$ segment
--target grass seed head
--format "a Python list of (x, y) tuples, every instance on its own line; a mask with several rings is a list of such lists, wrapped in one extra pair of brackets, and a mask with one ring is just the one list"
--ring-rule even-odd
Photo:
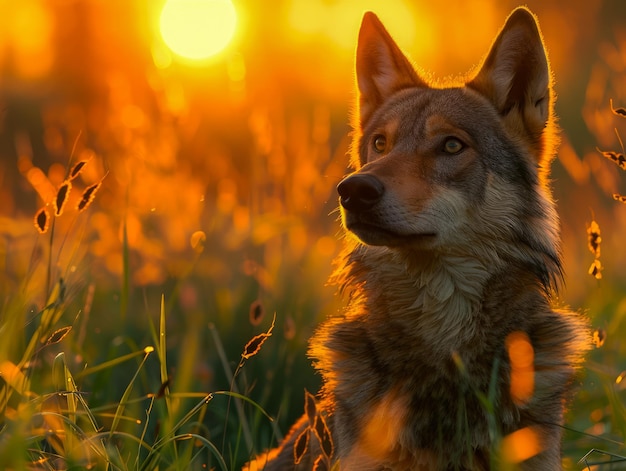
[(78, 203), (77, 208), (79, 213), (88, 208), (93, 201), (97, 192), (101, 185), (102, 181), (98, 182), (98, 183), (91, 185), (84, 190)]
[(275, 313), (273, 318), (272, 323), (267, 332), (259, 334), (253, 337), (246, 345), (242, 354), (242, 358), (246, 360), (257, 354), (260, 350), (265, 341), (271, 336), (275, 323), (276, 315), (275, 317)]
[(47, 232), (50, 224), (50, 214), (46, 207), (43, 207), (35, 214), (34, 221), (35, 226), (39, 233), (43, 234)]
[(623, 170), (626, 170), (626, 158), (623, 153), (612, 151), (604, 151), (597, 149), (603, 156), (614, 163)]
[(53, 201), (55, 210), (55, 215), (60, 216), (63, 212), (63, 210), (68, 200), (69, 196), (72, 186), (70, 181), (67, 180), (62, 183), (58, 189), (55, 197)]
[(596, 258), (600, 258), (601, 248), (600, 246), (602, 241), (600, 228), (597, 222), (593, 220), (587, 229), (588, 243), (588, 247), (590, 251)]
[(614, 200), (619, 201), (617, 202), (625, 203), (626, 205), (626, 196), (616, 193), (615, 192), (612, 196)]
[(595, 259), (592, 263), (588, 271), (588, 274), (592, 275), (594, 277), (599, 280), (602, 279), (602, 272), (603, 268), (601, 263), (599, 259)]
[(593, 335), (593, 342), (597, 349), (603, 346), (606, 339), (606, 332), (603, 328), (598, 328), (594, 330)]
[(308, 426), (297, 438), (294, 444), (294, 460), (295, 464), (299, 464), (302, 460), (308, 449), (310, 432)]
[(262, 304), (260, 300), (256, 300), (251, 303), (249, 310), (249, 320), (252, 325), (255, 326), (259, 325), (262, 321), (265, 315), (265, 311)]
[(88, 160), (83, 160), (78, 162), (70, 169), (69, 176), (68, 175), (69, 180), (72, 180), (76, 178), (80, 173), (83, 168), (86, 164)]
[(313, 429), (320, 444), (322, 450), (326, 458), (330, 459), (333, 455), (334, 451), (334, 443), (329, 429), (323, 416), (319, 414), (316, 418), (315, 424)]

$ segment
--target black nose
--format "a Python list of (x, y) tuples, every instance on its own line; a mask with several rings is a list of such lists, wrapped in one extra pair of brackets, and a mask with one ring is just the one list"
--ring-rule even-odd
[(346, 209), (350, 211), (362, 211), (370, 209), (382, 198), (385, 190), (383, 183), (377, 178), (368, 174), (354, 174), (347, 177), (338, 184), (337, 189), (340, 196), (340, 204)]

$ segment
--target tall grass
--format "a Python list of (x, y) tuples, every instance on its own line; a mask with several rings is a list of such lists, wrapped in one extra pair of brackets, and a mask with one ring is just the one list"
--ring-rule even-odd
[[(340, 161), (331, 161), (327, 136), (318, 134), (312, 144), (308, 112), (290, 119), (300, 146), (313, 149), (308, 162), (316, 167), (316, 179), (300, 185), (293, 175), (267, 175), (278, 172), (274, 161), (283, 151), (278, 147), (268, 148), (253, 140), (251, 148), (257, 163), (248, 175), (234, 167), (202, 189), (199, 176), (159, 155), (155, 160), (169, 164), (151, 166), (127, 156), (128, 176), (114, 157), (106, 162), (80, 142), (70, 154), (83, 164), (74, 176), (75, 165), (57, 182), (29, 162), (19, 164), (24, 180), (30, 182), (44, 205), (36, 214), (35, 225), (17, 218), (1, 228), (19, 225), (20, 254), (28, 250), (33, 255), (10, 266), (4, 278), (15, 284), (0, 287), (0, 469), (62, 469), (94, 467), (100, 469), (238, 469), (251, 457), (276, 443), (301, 410), (302, 389), (317, 390), (319, 379), (314, 375), (304, 348), (315, 322), (333, 307), (332, 291), (322, 288), (336, 246), (327, 229), (314, 221), (334, 203), (322, 204), (330, 185), (326, 173), (338, 178), (343, 172)], [(114, 156), (121, 149), (106, 146), (119, 140), (118, 128), (101, 130), (105, 150)], [(132, 135), (132, 145), (146, 145), (156, 136)], [(255, 125), (270, 126), (271, 118), (257, 113)], [(289, 131), (273, 122), (274, 140)], [(303, 207), (313, 192), (319, 208)], [(314, 121), (330, 120), (326, 113), (316, 111)], [(271, 195), (257, 189), (256, 181), (263, 181)], [(166, 149), (176, 148), (176, 137), (162, 145)], [(6, 253), (14, 241), (6, 237)], [(324, 131), (329, 122), (314, 124)], [(153, 127), (162, 130), (166, 126), (156, 122)], [(161, 134), (172, 136), (171, 126)], [(267, 132), (254, 139), (268, 139)]]
[[(304, 348), (309, 332), (303, 332), (295, 344), (289, 323), (277, 324), (281, 314), (266, 316), (266, 302), (259, 301), (260, 267), (248, 265), (245, 272), (256, 274), (255, 283), (244, 277), (236, 281), (250, 288), (237, 299), (221, 305), (235, 307), (234, 319), (244, 324), (232, 330), (233, 312), (219, 312), (219, 301), (208, 314), (181, 310), (190, 285), (198, 282), (196, 272), (208, 243), (206, 234), (197, 230), (190, 239), (192, 254), (182, 274), (162, 289), (132, 289), (126, 226), (122, 230), (123, 271), (118, 291), (107, 301), (93, 284), (81, 285), (73, 275), (76, 258), (84, 242), (54, 228), (58, 215), (50, 222), (50, 230), (38, 236), (31, 265), (19, 288), (5, 293), (0, 322), (0, 376), (0, 469), (80, 469), (87, 468), (121, 470), (177, 469), (239, 469), (246, 460), (279, 441), (287, 427), (302, 410), (300, 399), (303, 387), (316, 391), (315, 376), (299, 372), (307, 362)], [(595, 324), (605, 322), (604, 335), (598, 331), (598, 348), (589, 360), (581, 392), (568, 416), (565, 449), (567, 469), (598, 469), (622, 462), (626, 420), (620, 374), (616, 380), (613, 372), (621, 363), (619, 334), (626, 309), (621, 303), (598, 315)], [(213, 351), (209, 381), (199, 377), (198, 358), (206, 358), (207, 347)], [(298, 270), (290, 264), (280, 278), (286, 289), (298, 290), (290, 275)], [(590, 241), (600, 242), (599, 227), (591, 226)], [(274, 300), (274, 305), (284, 312), (290, 308)], [(490, 408), (491, 398), (483, 397), (485, 407)], [(600, 249), (595, 246), (594, 259), (599, 260)], [(89, 213), (73, 214), (77, 221)], [(143, 314), (139, 308), (143, 294)]]
[[(72, 307), (63, 278), (59, 277), (47, 296), (43, 307), (27, 324), (28, 329), (24, 329), (25, 289), (8, 298), (3, 308), (0, 329), (3, 338), (0, 368), (0, 469), (133, 469), (137, 470), (166, 469), (233, 469), (237, 461), (249, 456), (255, 449), (248, 421), (249, 412), (271, 424), (272, 418), (249, 397), (238, 393), (235, 378), (245, 360), (249, 360), (260, 351), (263, 341), (270, 337), (273, 324), (267, 332), (257, 335), (243, 349), (237, 369), (233, 374), (217, 330), (211, 330), (226, 375), (230, 377), (230, 390), (203, 392), (186, 389), (194, 384), (190, 376), (175, 380), (184, 387), (172, 387), (171, 370), (168, 365), (167, 321), (166, 302), (162, 295), (156, 325), (149, 319), (152, 344), (139, 348), (128, 338), (129, 352), (91, 366), (72, 360), (68, 365), (68, 357), (80, 356), (85, 346), (69, 342), (79, 321), (71, 318)], [(238, 414), (237, 439), (212, 431), (206, 420), (207, 412), (220, 398), (235, 404)], [(125, 383), (109, 384), (118, 369), (127, 372)], [(125, 314), (123, 309), (109, 317), (111, 322), (122, 324)], [(54, 231), (49, 231), (50, 247), (54, 246)], [(51, 267), (54, 252), (50, 249), (47, 265)], [(240, 450), (238, 435), (242, 432), (245, 438)], [(92, 379), (103, 376), (110, 379), (102, 383)], [(100, 388), (104, 394), (96, 394), (89, 388)], [(87, 336), (82, 339), (89, 344), (92, 340)], [(80, 368), (72, 373), (72, 366)]]
[[(112, 87), (110, 100), (92, 106), (107, 117), (75, 148), (78, 161), (90, 161), (79, 174), (86, 182), (80, 193), (80, 178), (72, 181), (72, 201), (41, 208), (36, 214), (47, 219), (37, 229), (28, 218), (0, 219), (2, 261), (20, 257), (18, 267), (0, 275), (0, 469), (237, 469), (254, 454), (276, 444), (304, 409), (303, 390), (318, 391), (319, 381), (306, 356), (306, 343), (317, 321), (340, 308), (332, 290), (324, 286), (338, 243), (333, 186), (346, 171), (345, 107), (337, 111), (307, 99), (294, 104), (275, 90), (260, 103), (240, 103), (202, 129), (205, 115), (179, 104), (177, 109), (167, 108), (177, 90), (153, 77), (144, 103), (130, 92), (131, 86), (118, 77), (119, 90)], [(602, 265), (605, 275), (600, 281), (588, 275), (585, 268), (568, 272), (571, 279), (595, 283), (582, 301), (601, 337), (581, 376), (579, 392), (567, 415), (564, 451), (566, 469), (620, 469), (626, 434), (625, 388), (626, 346), (622, 340), (626, 317), (623, 281), (614, 276), (624, 258), (622, 234), (612, 234), (608, 222), (620, 222), (619, 212), (596, 210), (604, 239)], [(47, 114), (46, 132), (88, 127), (88, 122), (63, 121), (77, 118), (69, 106)], [(561, 200), (559, 209), (590, 204), (576, 182)], [(576, 226), (571, 259), (574, 266), (585, 247), (585, 228)], [(155, 109), (140, 116), (147, 124), (141, 128), (127, 125), (124, 113), (151, 108), (153, 100)], [(86, 191), (101, 182), (93, 206), (69, 210), (85, 199)], [(38, 187), (39, 199), (47, 203), (58, 197), (57, 185), (52, 190)], [(100, 149), (106, 158), (95, 155), (89, 146)], [(620, 163), (620, 148), (611, 154)], [(481, 399), (489, 410), (489, 394)], [(260, 351), (252, 348), (264, 338)], [(71, 170), (56, 185), (71, 177)]]

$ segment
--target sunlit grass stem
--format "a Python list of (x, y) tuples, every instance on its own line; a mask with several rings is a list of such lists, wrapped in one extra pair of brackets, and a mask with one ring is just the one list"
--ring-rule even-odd
[[(224, 371), (229, 382), (231, 391), (239, 396), (239, 392), (236, 384), (234, 380), (235, 377), (230, 368), (226, 353), (223, 346), (218, 332), (214, 324), (210, 322), (209, 326), (209, 330), (214, 341), (218, 355)], [(253, 443), (252, 436), (249, 425), (244, 412), (243, 407), (240, 401), (235, 401), (235, 405), (246, 444), (248, 450), (253, 450)], [(224, 428), (224, 438), (226, 431), (226, 425)]]

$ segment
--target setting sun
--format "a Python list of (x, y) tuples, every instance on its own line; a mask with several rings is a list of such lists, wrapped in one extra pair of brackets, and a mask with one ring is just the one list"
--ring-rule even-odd
[(234, 34), (237, 22), (237, 16), (234, 6), (230, 0), (168, 0), (163, 7), (160, 18), (160, 31), (166, 45), (176, 54), (182, 57), (193, 60), (202, 60), (210, 57), (222, 51), (230, 42)]

